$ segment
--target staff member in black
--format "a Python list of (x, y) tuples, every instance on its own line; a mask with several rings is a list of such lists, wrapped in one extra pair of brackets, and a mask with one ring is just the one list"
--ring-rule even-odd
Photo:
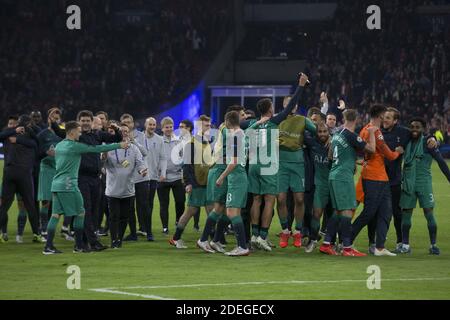
[[(30, 113), (30, 127), (33, 131), (36, 136), (37, 141), (37, 135), (48, 127), (48, 123), (44, 124), (41, 112), (36, 110)], [(40, 161), (42, 160), (38, 150), (37, 156), (33, 170), (33, 180), (35, 193), (34, 198), (35, 196), (35, 207), (39, 214), (40, 211), (40, 205), (38, 199), (38, 189), (39, 181)], [(38, 143), (38, 149), (39, 147), (39, 141)], [(42, 230), (43, 232), (47, 230)]]
[[(392, 252), (398, 253), (401, 247), (402, 241), (402, 231), (401, 229), (402, 213), (399, 203), (400, 203), (401, 187), (402, 163), (403, 157), (399, 156), (396, 160), (392, 161), (385, 160), (385, 166), (389, 179), (392, 198), (392, 205), (394, 225), (396, 233), (397, 243), (396, 249)], [(401, 146), (406, 149), (406, 146), (412, 137), (409, 129), (400, 125), (398, 122), (400, 121), (400, 113), (395, 107), (389, 107), (384, 115), (382, 131), (385, 141), (391, 150), (394, 150), (396, 147)], [(427, 142), (430, 148), (434, 148), (437, 144), (436, 139), (432, 136), (427, 136)], [(370, 225), (372, 234), (374, 227)], [(369, 238), (371, 235), (369, 232)]]
[[(386, 172), (389, 178), (391, 194), (391, 200), (393, 217), (396, 234), (396, 248), (391, 252), (399, 253), (402, 246), (402, 229), (401, 225), (402, 217), (402, 212), (400, 206), (401, 185), (402, 167), (403, 155), (400, 155), (398, 158), (392, 161), (385, 159), (385, 164)], [(393, 150), (401, 145), (405, 150), (407, 145), (411, 138), (411, 133), (409, 129), (399, 124), (400, 118), (400, 111), (393, 107), (388, 107), (384, 115), (381, 131), (383, 134), (384, 140), (390, 149)], [(375, 241), (376, 226), (375, 219), (369, 223), (368, 228), (369, 243), (374, 243)], [(429, 147), (432, 148), (436, 147), (437, 142), (434, 136), (427, 136), (427, 142)]]
[[(107, 236), (109, 228), (109, 211), (107, 198), (105, 194), (106, 186), (106, 172), (104, 168), (102, 168), (101, 173), (101, 185), (102, 183), (101, 196), (99, 210), (97, 217), (97, 227), (99, 236)], [(99, 130), (104, 132), (108, 132), (109, 124), (110, 124), (109, 117), (108, 113), (104, 111), (100, 111), (95, 114), (96, 118), (97, 117), (101, 120), (102, 126)], [(103, 228), (101, 227), (104, 213), (106, 217), (105, 222), (105, 227)], [(113, 129), (111, 133), (114, 133)]]
[(38, 212), (35, 207), (34, 186), (32, 175), (37, 153), (37, 141), (34, 133), (30, 127), (30, 117), (26, 115), (22, 115), (19, 119), (19, 125), (14, 128), (8, 128), (0, 133), (0, 140), (4, 145), (7, 150), (4, 166), (3, 177), (2, 200), (0, 207), (0, 231), (7, 220), (7, 214), (12, 204), (16, 191), (22, 196), (25, 207), (27, 211), (33, 234), (33, 242), (43, 242), (39, 229), (39, 221)]
[[(100, 251), (108, 248), (100, 243), (96, 234), (97, 224), (97, 218), (101, 196), (101, 181), (100, 177), (101, 171), (101, 160), (99, 154), (89, 153), (82, 155), (79, 173), (79, 188), (83, 196), (85, 212), (84, 231), (86, 239), (92, 251)], [(113, 135), (101, 130), (92, 130), (93, 119), (94, 117), (92, 111), (84, 110), (78, 113), (77, 120), (80, 123), (82, 131), (79, 141), (88, 145), (100, 145), (104, 143), (122, 142), (122, 135), (118, 126), (112, 125), (116, 133)], [(51, 125), (55, 132), (59, 131), (59, 136), (62, 130), (56, 125)]]

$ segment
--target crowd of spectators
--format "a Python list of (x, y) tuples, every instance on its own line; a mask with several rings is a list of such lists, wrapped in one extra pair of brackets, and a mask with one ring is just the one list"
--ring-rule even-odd
[(416, 11), (417, 6), (427, 4), (433, 1), (379, 1), (378, 5), (382, 8), (381, 18), (382, 30), (368, 30), (366, 26), (366, 8), (372, 3), (368, 1), (344, 1), (338, 1), (338, 7), (333, 20), (322, 24), (260, 25), (251, 24), (248, 39), (254, 39), (253, 44), (241, 48), (241, 59), (268, 57), (292, 59), (304, 59), (307, 63), (306, 71), (310, 76), (312, 84), (307, 95), (307, 106), (317, 105), (321, 91), (327, 91), (331, 104), (337, 105), (338, 99), (344, 99), (349, 107), (357, 108), (363, 115), (373, 102), (380, 102), (397, 107), (401, 111), (403, 120), (414, 115), (425, 117), (431, 128), (449, 134), (450, 112), (449, 102), (450, 92), (450, 74), (449, 70), (450, 48), (450, 27), (448, 22), (434, 27), (432, 19), (419, 16)]
[[(29, 0), (1, 0), (0, 57), (0, 92), (1, 122), (5, 123), (7, 115), (14, 113), (28, 113), (33, 110), (45, 111), (54, 105), (60, 107), (68, 118), (74, 118), (79, 108), (108, 111), (113, 118), (126, 111), (138, 116), (162, 111), (164, 105), (178, 101), (196, 85), (232, 28), (232, 1), (188, 0), (184, 1), (138, 0), (54, 1), (51, 5)], [(416, 13), (417, 6), (427, 4), (441, 4), (443, 1), (378, 1), (382, 11), (382, 31), (371, 31), (366, 28), (366, 7), (372, 3), (366, 0), (354, 2), (339, 0), (334, 20), (322, 24), (264, 25), (249, 26), (249, 36), (239, 51), (239, 58), (275, 57), (289, 59), (304, 59), (307, 63), (306, 71), (310, 76), (312, 85), (309, 89), (307, 106), (316, 105), (321, 92), (326, 90), (331, 104), (337, 104), (338, 99), (344, 99), (348, 105), (363, 112), (375, 101), (395, 106), (401, 111), (403, 119), (416, 114), (424, 116), (432, 128), (448, 134), (450, 118), (450, 77), (449, 68), (450, 36), (448, 22), (436, 29)], [(69, 31), (66, 27), (66, 7), (75, 3), (81, 8), (82, 30)], [(270, 3), (270, 1), (248, 1), (252, 3)]]
[[(106, 0), (54, 1), (50, 3), (30, 0), (1, 0), (0, 23), (0, 104), (2, 111), (1, 119), (4, 124), (9, 113), (27, 113), (35, 109), (43, 111), (54, 105), (60, 107), (67, 118), (73, 118), (78, 110), (85, 107), (108, 111), (113, 117), (127, 111), (136, 115), (152, 113), (157, 114), (164, 104), (182, 99), (197, 83), (227, 35), (231, 26), (231, 1), (187, 0), (183, 1), (141, 0), (124, 1)], [(66, 12), (67, 6), (77, 4), (81, 10), (81, 30), (67, 30), (66, 21), (69, 16)]]

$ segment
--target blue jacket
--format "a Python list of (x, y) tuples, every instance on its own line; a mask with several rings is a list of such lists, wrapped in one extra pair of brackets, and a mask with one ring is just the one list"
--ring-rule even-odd
[[(407, 128), (399, 125), (395, 125), (391, 130), (387, 130), (383, 128), (381, 130), (383, 134), (385, 142), (391, 150), (395, 150), (396, 147), (401, 146), (405, 149), (407, 145), (411, 138), (410, 130)], [(388, 175), (390, 184), (392, 186), (401, 184), (401, 175), (403, 155), (401, 155), (396, 159), (392, 161), (385, 160), (385, 165), (386, 171)]]

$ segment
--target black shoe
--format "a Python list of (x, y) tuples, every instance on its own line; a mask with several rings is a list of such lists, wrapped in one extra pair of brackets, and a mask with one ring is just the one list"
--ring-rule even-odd
[(73, 253), (90, 253), (91, 251), (90, 249), (86, 248), (79, 248), (75, 246), (73, 250)]
[(94, 252), (102, 251), (108, 248), (108, 247), (104, 245), (99, 242), (95, 243), (92, 247), (91, 245), (91, 251), (96, 251)]
[(138, 239), (137, 235), (131, 235), (131, 234), (127, 236), (122, 240), (125, 241), (138, 241)]
[(168, 235), (169, 233), (169, 229), (167, 228), (163, 228), (163, 229), (162, 233)]
[(196, 232), (200, 232), (200, 227), (198, 225), (194, 225), (194, 229)]
[(154, 238), (152, 233), (148, 233), (147, 236), (147, 241), (154, 241)]
[(113, 241), (112, 240), (111, 247), (112, 249), (116, 249), (119, 248), (119, 241), (117, 240)]
[(104, 229), (100, 229), (97, 233), (97, 234), (99, 237), (108, 236), (108, 230)]
[(46, 246), (43, 251), (42, 253), (45, 255), (61, 254), (62, 252), (57, 249), (53, 246), (52, 247), (48, 247)]

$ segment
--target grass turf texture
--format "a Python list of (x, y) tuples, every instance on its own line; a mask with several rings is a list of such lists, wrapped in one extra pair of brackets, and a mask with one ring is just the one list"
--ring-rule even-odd
[[(0, 245), (0, 254), (3, 271), (0, 276), (0, 299), (146, 299), (159, 297), (177, 299), (450, 299), (450, 187), (437, 166), (433, 164), (434, 191), (437, 204), (435, 211), (438, 227), (438, 245), (441, 250), (441, 256), (429, 256), (428, 251), (429, 243), (426, 222), (420, 209), (414, 210), (411, 234), (412, 254), (395, 257), (372, 257), (355, 258), (324, 256), (317, 251), (306, 255), (304, 248), (298, 249), (291, 246), (285, 249), (276, 248), (272, 253), (260, 252), (252, 253), (249, 257), (235, 258), (217, 254), (205, 254), (195, 247), (195, 242), (200, 235), (193, 230), (193, 220), (187, 226), (183, 237), (190, 249), (178, 250), (168, 245), (169, 236), (162, 235), (157, 197), (153, 215), (155, 242), (147, 242), (141, 236), (136, 243), (125, 242), (122, 249), (86, 254), (72, 254), (73, 243), (60, 238), (58, 229), (55, 244), (65, 254), (49, 256), (42, 255), (43, 244), (33, 244), (29, 223), (25, 231), (23, 244), (15, 244), (17, 208), (15, 203), (10, 210), (8, 233), (10, 241)], [(65, 284), (69, 275), (65, 271), (70, 264), (81, 267), (81, 290), (68, 290)], [(368, 290), (366, 284), (369, 265), (378, 265), (381, 270), (381, 290)], [(276, 215), (270, 232), (270, 238), (275, 243), (279, 242), (276, 234), (281, 230)], [(362, 250), (367, 251), (367, 234), (364, 228), (355, 245)], [(395, 232), (392, 222), (386, 246), (391, 249), (395, 247)], [(170, 233), (174, 231), (174, 207), (170, 207)], [(111, 288), (122, 293), (97, 292), (89, 289)], [(235, 244), (234, 236), (228, 236), (228, 250)], [(205, 214), (202, 209), (201, 228), (204, 224)], [(109, 238), (102, 238), (102, 243), (109, 244)]]

